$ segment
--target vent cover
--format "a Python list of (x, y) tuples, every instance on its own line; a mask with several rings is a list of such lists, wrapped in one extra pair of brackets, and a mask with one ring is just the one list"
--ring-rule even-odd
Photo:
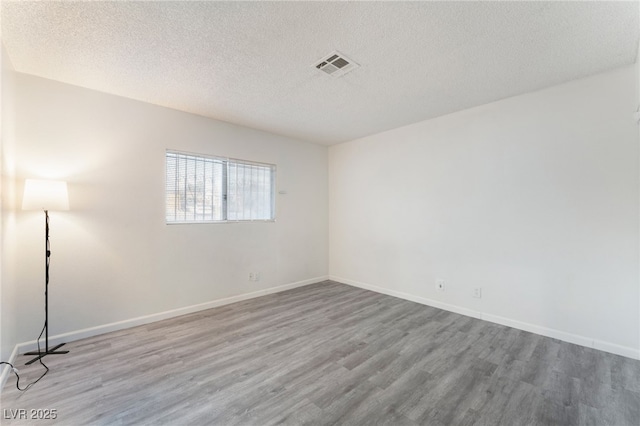
[(317, 69), (326, 73), (334, 77), (339, 77), (351, 71), (359, 66), (359, 65), (339, 52), (333, 52), (314, 65)]

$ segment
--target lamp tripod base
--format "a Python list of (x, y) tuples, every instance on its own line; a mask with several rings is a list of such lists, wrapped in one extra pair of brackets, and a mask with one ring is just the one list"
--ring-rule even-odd
[(32, 356), (36, 356), (35, 358), (25, 363), (25, 365), (29, 365), (37, 361), (47, 355), (53, 355), (66, 354), (70, 351), (58, 351), (56, 350), (66, 343), (62, 343), (49, 350), (43, 351), (33, 351), (24, 353), (23, 355)]

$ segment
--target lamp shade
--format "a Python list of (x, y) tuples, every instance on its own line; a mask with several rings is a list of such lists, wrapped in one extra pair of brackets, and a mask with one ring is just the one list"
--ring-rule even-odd
[(25, 210), (68, 210), (69, 208), (67, 185), (66, 181), (49, 180), (27, 179), (25, 181), (22, 209)]

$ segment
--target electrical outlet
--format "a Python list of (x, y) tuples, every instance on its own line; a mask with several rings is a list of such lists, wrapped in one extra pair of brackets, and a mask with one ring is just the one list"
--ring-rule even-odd
[(255, 274), (253, 272), (249, 272), (249, 281), (254, 281), (255, 279)]
[(254, 272), (254, 281), (260, 281), (260, 273), (256, 272), (255, 274)]
[(444, 291), (445, 289), (445, 280), (439, 279), (440, 280), (436, 280), (436, 282), (435, 286), (438, 291)]
[(473, 289), (473, 297), (476, 298), (481, 298), (482, 296), (482, 288), (478, 287)]

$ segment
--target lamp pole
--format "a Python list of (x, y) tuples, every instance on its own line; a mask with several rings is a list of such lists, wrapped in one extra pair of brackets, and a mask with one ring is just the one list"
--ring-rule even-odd
[(49, 237), (49, 219), (48, 210), (44, 209), (45, 217), (45, 321), (44, 325), (45, 339), (45, 351), (40, 350), (36, 351), (27, 352), (23, 355), (36, 356), (35, 358), (27, 362), (26, 365), (29, 365), (47, 355), (53, 355), (70, 353), (67, 351), (58, 351), (57, 349), (64, 345), (65, 343), (58, 344), (50, 350), (48, 344), (48, 296), (49, 274), (50, 255), (51, 256)]

